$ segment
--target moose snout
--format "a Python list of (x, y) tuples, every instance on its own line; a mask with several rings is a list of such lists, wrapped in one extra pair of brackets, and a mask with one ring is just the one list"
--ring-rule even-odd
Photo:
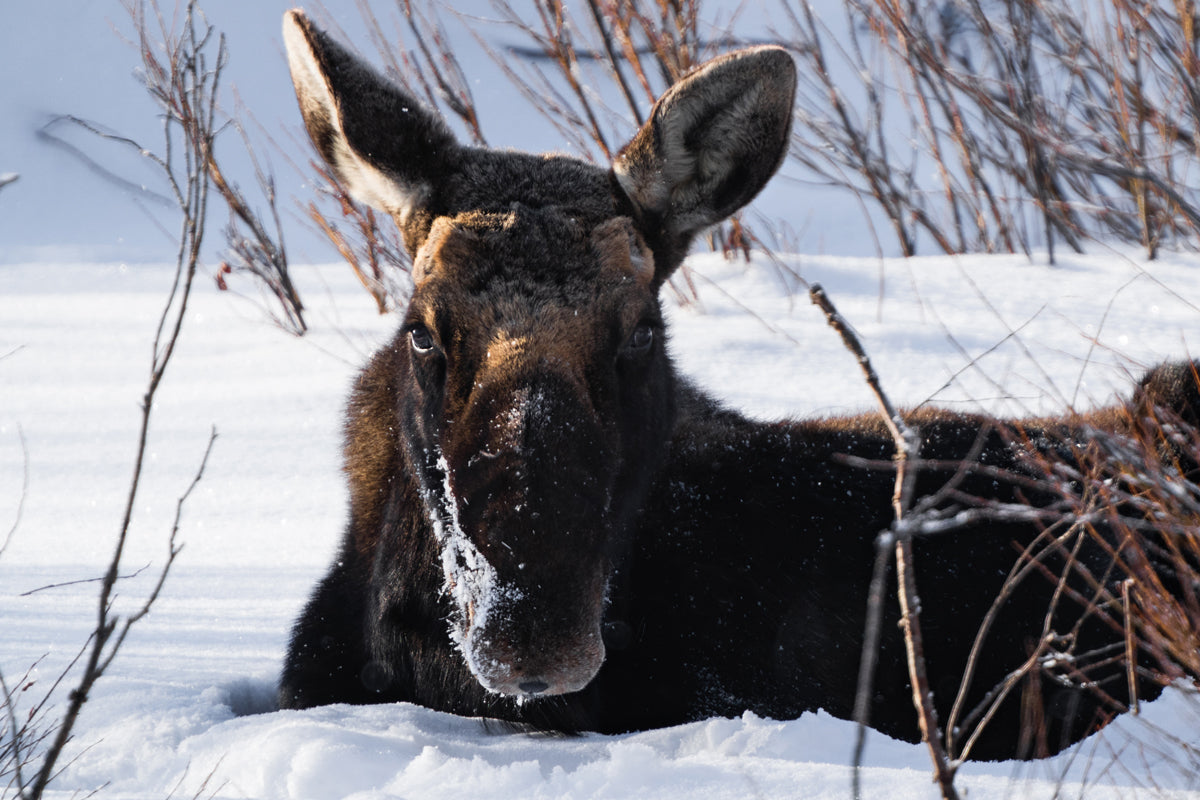
[(606, 444), (607, 423), (598, 415), (578, 376), (537, 356), (531, 344), (509, 352), (503, 363), (508, 369), (479, 370), (467, 407), (441, 443), (448, 471), (446, 499), (461, 530), (493, 577), (481, 583), (478, 593), (483, 602), (461, 609), (460, 645), (472, 673), (487, 691), (513, 697), (541, 697), (581, 691), (596, 676), (606, 656), (601, 631), (609, 569), (610, 535), (609, 512), (617, 468), (612, 448)]
[(605, 649), (598, 631), (578, 637), (572, 637), (542, 646), (533, 644), (518, 648), (507, 642), (486, 635), (468, 638), (469, 661), (475, 668), (476, 677), (485, 689), (499, 694), (516, 697), (542, 697), (576, 692), (588, 685), (598, 672), (605, 658)]
[(567, 694), (581, 690), (587, 686), (596, 675), (604, 659), (604, 651), (602, 645), (598, 648), (587, 648), (588, 652), (579, 652), (561, 655), (559, 662), (541, 667), (523, 668), (519, 665), (494, 664), (494, 669), (477, 676), (484, 688), (503, 695), (518, 697), (540, 697)]

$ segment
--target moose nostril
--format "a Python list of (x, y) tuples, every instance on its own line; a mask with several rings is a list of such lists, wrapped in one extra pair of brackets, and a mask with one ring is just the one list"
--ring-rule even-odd
[(536, 695), (544, 692), (550, 687), (546, 682), (539, 680), (530, 680), (519, 683), (518, 687), (521, 692), (526, 695)]

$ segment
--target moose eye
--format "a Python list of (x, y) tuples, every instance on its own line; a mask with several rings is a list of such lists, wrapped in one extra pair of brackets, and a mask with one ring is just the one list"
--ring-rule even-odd
[(430, 351), (434, 348), (434, 341), (431, 332), (425, 327), (421, 325), (417, 325), (410, 330), (409, 334), (412, 348), (417, 352), (422, 353), (426, 353)]
[(638, 324), (629, 338), (626, 345), (627, 352), (643, 352), (649, 349), (653, 342), (654, 338), (654, 328), (648, 323), (643, 322)]

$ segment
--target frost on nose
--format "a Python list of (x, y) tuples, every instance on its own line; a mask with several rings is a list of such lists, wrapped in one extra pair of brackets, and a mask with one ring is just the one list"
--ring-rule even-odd
[(437, 461), (443, 477), (442, 486), (426, 492), (425, 501), (431, 509), (435, 536), (440, 546), (444, 581), (443, 590), (452, 601), (449, 635), (471, 671), (486, 690), (513, 696), (553, 695), (576, 691), (589, 684), (606, 657), (599, 630), (603, 601), (603, 586), (594, 592), (579, 586), (580, 595), (564, 601), (579, 605), (581, 612), (573, 625), (557, 621), (547, 624), (539, 618), (558, 616), (539, 613), (542, 604), (531, 602), (526, 592), (510, 580), (506, 580), (469, 537), (461, 526), (448, 463), (443, 455)]
[(506, 451), (520, 456), (525, 450), (525, 442), (530, 423), (546, 417), (547, 409), (543, 389), (527, 386), (522, 386), (508, 395), (507, 402), (494, 416), (490, 424), (489, 449), (492, 455), (499, 455)]
[(606, 655), (600, 633), (607, 576), (607, 512), (614, 482), (615, 464), (587, 387), (574, 367), (519, 337), (492, 341), (463, 409), (443, 438), (425, 497), (441, 552), (445, 592), (452, 601), (450, 635), (474, 676), (487, 690), (519, 698), (575, 692), (590, 683)]
[(439, 454), (438, 466), (443, 478), (441, 487), (425, 489), (425, 502), (431, 513), (435, 537), (440, 547), (444, 581), (443, 590), (451, 598), (453, 611), (449, 621), (451, 638), (462, 653), (474, 674), (479, 675), (481, 665), (472, 662), (473, 647), (467, 646), (470, 630), (487, 625), (499, 602), (521, 599), (519, 590), (503, 582), (495, 569), (466, 534), (459, 521), (458, 505), (451, 483), (451, 468), (444, 455)]
[(597, 626), (594, 630), (580, 634), (550, 637), (543, 643), (534, 643), (518, 648), (498, 630), (472, 627), (464, 647), (467, 662), (483, 687), (498, 694), (520, 697), (552, 696), (581, 690), (593, 679), (603, 663), (606, 652)]

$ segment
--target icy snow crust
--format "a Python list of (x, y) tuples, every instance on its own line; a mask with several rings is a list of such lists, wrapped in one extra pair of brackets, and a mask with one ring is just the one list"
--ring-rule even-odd
[[(380, 317), (344, 266), (300, 270), (313, 331), (295, 340), (269, 324), (258, 303), (201, 285), (154, 415), (145, 478), (124, 573), (147, 570), (119, 584), (118, 614), (137, 606), (161, 563), (176, 499), (190, 482), (214, 423), (220, 436), (205, 476), (184, 512), (182, 553), (155, 609), (139, 626), (84, 710), (54, 796), (145, 798), (208, 796), (223, 798), (639, 798), (848, 797), (853, 726), (820, 713), (780, 722), (747, 715), (625, 736), (560, 739), (519, 735), (408, 705), (273, 711), (273, 689), (291, 624), (336, 551), (347, 508), (339, 467), (341, 408), (355, 372), (399, 322)], [(0, 266), (0, 538), (21, 517), (0, 565), (0, 667), (13, 686), (40, 657), (20, 703), (27, 709), (82, 646), (94, 619), (95, 585), (76, 583), (25, 595), (40, 587), (98, 577), (109, 555), (127, 484), (152, 338), (171, 275), (164, 267), (128, 268), (116, 264), (38, 263)], [(1191, 256), (1152, 262), (1109, 253), (1063, 260), (1057, 268), (1005, 256), (887, 261), (806, 257), (791, 262), (807, 279), (820, 281), (861, 336), (894, 400), (909, 406), (927, 401), (1016, 415), (1100, 403), (1160, 358), (1200, 353), (1200, 273)], [(700, 301), (688, 309), (670, 305), (671, 347), (684, 373), (731, 403), (761, 417), (826, 414), (873, 408), (855, 363), (802, 293), (781, 292), (777, 270), (765, 261), (751, 267), (705, 256), (693, 260)], [(967, 765), (958, 783), (972, 797), (1200, 797), (1200, 767), (1188, 750), (1200, 746), (1200, 713), (1191, 695), (1175, 690), (1055, 759), (1040, 763)], [(865, 796), (904, 799), (934, 797), (924, 750), (873, 734), (866, 749)], [(468, 550), (457, 550), (453, 562), (474, 567), (480, 599), (493, 579)]]

